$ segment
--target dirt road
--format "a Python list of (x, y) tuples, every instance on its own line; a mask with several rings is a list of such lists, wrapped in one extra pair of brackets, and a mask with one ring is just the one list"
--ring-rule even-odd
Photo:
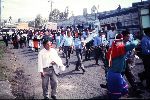
[[(0, 98), (13, 98), (34, 99), (43, 99), (42, 93), (41, 80), (40, 75), (37, 71), (37, 58), (38, 52), (34, 52), (29, 49), (29, 48), (18, 49), (14, 49), (10, 48), (13, 46), (9, 45), (9, 47), (2, 60), (0, 60), (1, 65), (6, 69), (5, 75), (6, 73), (7, 77), (7, 85), (6, 87), (10, 86), (8, 89), (4, 88), (2, 89), (7, 90), (8, 94), (4, 97), (5, 91), (0, 91)], [(100, 87), (100, 84), (104, 83), (105, 85), (105, 76), (103, 66), (102, 62), (100, 66), (92, 65), (94, 64), (94, 60), (84, 62), (85, 68), (86, 68), (86, 72), (83, 76), (82, 71), (74, 71), (76, 58), (75, 53), (71, 55), (71, 64), (69, 68), (68, 68), (58, 76), (58, 80), (59, 82), (57, 92), (58, 90), (57, 97), (59, 99), (86, 99), (107, 98), (106, 94), (106, 90)], [(143, 65), (139, 64), (137, 64), (135, 68), (133, 68), (135, 76), (137, 77), (137, 73), (142, 71), (143, 69)], [(149, 93), (145, 92), (143, 98), (149, 98)], [(63, 60), (65, 64), (65, 58), (61, 58), (63, 59)], [(61, 52), (59, 52), (60, 56), (62, 57)], [(6, 81), (6, 80), (3, 80), (3, 82)], [(140, 59), (139, 62), (137, 63), (140, 63)], [(49, 89), (50, 91), (50, 86)]]

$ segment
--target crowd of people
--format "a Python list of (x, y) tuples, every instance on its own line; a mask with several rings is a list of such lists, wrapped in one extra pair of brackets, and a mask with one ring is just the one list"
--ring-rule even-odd
[[(127, 29), (118, 34), (117, 30), (113, 27), (110, 27), (108, 31), (103, 29), (98, 31), (91, 30), (87, 28), (83, 29), (74, 28), (62, 28), (54, 31), (54, 30), (43, 29), (41, 30), (18, 30), (10, 36), (7, 34), (2, 37), (7, 47), (10, 40), (14, 47), (14, 49), (23, 48), (27, 46), (34, 51), (39, 53), (38, 58), (38, 70), (41, 74), (42, 80), (43, 95), (45, 99), (48, 98), (48, 82), (50, 77), (52, 90), (51, 95), (52, 99), (56, 99), (57, 78), (56, 71), (58, 75), (58, 68), (64, 69), (69, 67), (70, 63), (70, 57), (75, 51), (77, 59), (76, 61), (75, 70), (78, 71), (82, 68), (83, 74), (86, 73), (86, 69), (84, 67), (84, 61), (90, 61), (92, 56), (94, 57), (95, 63), (98, 67), (100, 59), (104, 64), (105, 73), (106, 79), (106, 84), (101, 84), (101, 88), (107, 88), (110, 99), (119, 99), (120, 97), (129, 93), (128, 86), (124, 76), (126, 76), (127, 80), (130, 84), (132, 89), (132, 92), (134, 96), (140, 95), (143, 91), (139, 88), (139, 84), (135, 78), (134, 74), (133, 74), (131, 69), (135, 64), (134, 59), (138, 56), (142, 59), (145, 71), (143, 73), (139, 73), (138, 76), (141, 81), (146, 80), (146, 88), (149, 93), (150, 91), (150, 75), (148, 75), (150, 68), (150, 28), (144, 28), (144, 34), (141, 40), (135, 36), (131, 33)], [(63, 64), (60, 57), (58, 55), (56, 50), (50, 48), (56, 48), (63, 52), (62, 53), (63, 57), (65, 57), (66, 61), (64, 65)], [(42, 48), (42, 42), (44, 48), (39, 52), (39, 49)], [(140, 52), (136, 51), (140, 48)], [(57, 46), (52, 46), (53, 43)], [(58, 65), (56, 66), (58, 67), (53, 67), (54, 65)]]

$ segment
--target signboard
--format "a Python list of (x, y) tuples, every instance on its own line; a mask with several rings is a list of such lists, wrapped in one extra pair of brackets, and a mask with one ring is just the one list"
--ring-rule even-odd
[(46, 22), (45, 28), (48, 29), (57, 30), (57, 23), (49, 22), (47, 24)]
[(17, 28), (18, 29), (29, 29), (28, 24), (29, 23), (18, 23)]

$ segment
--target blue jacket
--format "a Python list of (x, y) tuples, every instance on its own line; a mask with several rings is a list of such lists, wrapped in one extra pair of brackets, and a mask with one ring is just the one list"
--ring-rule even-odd
[(101, 38), (100, 36), (96, 36), (94, 39), (94, 46), (100, 46), (101, 43), (102, 45)]
[(62, 46), (64, 43), (64, 46), (72, 46), (70, 45), (74, 46), (74, 41), (72, 36), (68, 37), (69, 36), (65, 36), (61, 42), (60, 46)]
[(144, 36), (141, 41), (142, 53), (146, 55), (150, 55), (150, 37), (148, 36)]
[[(120, 73), (125, 71), (126, 65), (126, 60), (125, 62), (126, 55), (125, 53), (125, 55), (112, 59), (112, 66), (108, 69), (111, 71)], [(138, 41), (136, 40), (132, 41), (131, 43), (125, 44), (125, 48), (126, 52), (133, 50), (138, 44)]]
[(82, 49), (82, 45), (81, 40), (80, 38), (75, 38), (74, 43), (75, 50), (76, 49)]

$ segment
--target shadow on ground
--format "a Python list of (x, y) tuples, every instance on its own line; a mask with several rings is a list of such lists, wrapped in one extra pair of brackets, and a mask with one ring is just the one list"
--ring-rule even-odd
[(83, 74), (83, 73), (78, 71), (72, 70), (72, 71), (60, 74), (58, 77), (64, 77), (68, 75), (72, 75)]
[(91, 98), (89, 99), (109, 99), (108, 95), (101, 95), (103, 96), (99, 96)]

